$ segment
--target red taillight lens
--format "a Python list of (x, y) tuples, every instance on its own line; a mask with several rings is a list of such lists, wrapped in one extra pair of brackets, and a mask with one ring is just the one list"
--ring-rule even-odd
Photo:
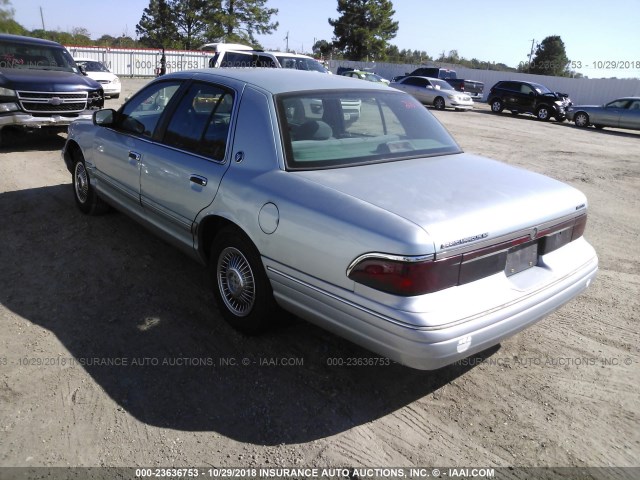
[(440, 260), (405, 261), (374, 257), (364, 259), (355, 265), (348, 274), (349, 278), (357, 282), (378, 290), (401, 296), (412, 296), (430, 293), (457, 285), (458, 281), (459, 267), (462, 255)]

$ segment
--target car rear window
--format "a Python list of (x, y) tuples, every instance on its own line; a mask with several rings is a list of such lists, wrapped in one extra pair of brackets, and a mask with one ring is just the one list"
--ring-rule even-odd
[(458, 153), (462, 151), (446, 130), (425, 107), (412, 97), (401, 92), (387, 91), (350, 91), (313, 92), (279, 95), (276, 100), (287, 166), (289, 170), (334, 168), (382, 162), (395, 161), (427, 156)]

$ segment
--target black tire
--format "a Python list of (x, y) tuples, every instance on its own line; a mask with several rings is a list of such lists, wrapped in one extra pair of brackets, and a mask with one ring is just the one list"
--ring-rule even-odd
[(600, 125), (594, 125), (595, 128), (599, 130), (605, 129), (604, 128), (604, 126)]
[(544, 105), (541, 105), (536, 111), (536, 117), (541, 121), (548, 121), (552, 115), (552, 111), (548, 106)]
[(511, 115), (515, 116), (519, 115), (519, 112), (517, 111), (513, 111), (513, 110), (509, 113), (511, 113)]
[(120, 94), (114, 94), (116, 95), (112, 95), (111, 98), (114, 99), (118, 99), (120, 96)]
[(213, 240), (209, 262), (209, 270), (213, 284), (214, 295), (219, 309), (224, 319), (234, 328), (248, 335), (256, 335), (266, 330), (273, 321), (277, 308), (270, 283), (265, 272), (258, 250), (250, 240), (237, 228), (230, 226), (222, 229)]
[(579, 112), (575, 114), (574, 118), (574, 122), (576, 126), (581, 128), (588, 127), (590, 124), (589, 117), (587, 113), (583, 112)]
[(444, 110), (446, 106), (446, 104), (445, 100), (441, 97), (436, 97), (434, 100), (433, 105), (436, 110)]
[(72, 186), (74, 193), (75, 202), (81, 212), (90, 215), (97, 215), (105, 213), (109, 210), (109, 206), (96, 194), (95, 189), (91, 186), (89, 177), (84, 160), (81, 153), (75, 151), (74, 156), (74, 163), (72, 175)]
[(494, 99), (490, 104), (492, 113), (500, 113), (502, 112), (504, 108), (504, 104), (503, 103), (500, 99)]

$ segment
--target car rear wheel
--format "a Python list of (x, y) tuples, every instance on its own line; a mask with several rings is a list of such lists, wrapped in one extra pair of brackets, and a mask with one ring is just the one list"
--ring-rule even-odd
[(446, 105), (445, 102), (445, 100), (441, 97), (436, 97), (433, 103), (435, 109), (440, 110), (444, 110)]
[(501, 113), (504, 108), (503, 102), (499, 99), (495, 99), (491, 104), (491, 108), (492, 112), (497, 113)]
[(75, 202), (81, 212), (90, 215), (98, 215), (107, 212), (109, 207), (96, 193), (94, 188), (91, 185), (89, 177), (84, 160), (78, 152), (76, 156), (72, 177)]
[(234, 328), (246, 334), (254, 335), (262, 332), (268, 327), (276, 310), (276, 306), (271, 287), (257, 249), (253, 244), (241, 231), (234, 227), (224, 227), (213, 240), (209, 265), (210, 274), (214, 284), (214, 294), (219, 309), (224, 319)]
[(543, 105), (538, 108), (536, 112), (536, 116), (539, 120), (544, 121), (548, 121), (551, 116), (551, 112), (548, 106)]
[(577, 127), (581, 127), (581, 128), (589, 126), (590, 122), (589, 121), (589, 116), (584, 112), (580, 112), (576, 114), (574, 118), (574, 122)]

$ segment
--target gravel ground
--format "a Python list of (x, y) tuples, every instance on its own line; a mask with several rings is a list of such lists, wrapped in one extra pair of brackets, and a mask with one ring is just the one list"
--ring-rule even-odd
[[(60, 157), (65, 135), (20, 135), (0, 154), (0, 466), (394, 466), (640, 466), (639, 288), (640, 284), (640, 131), (578, 129), (567, 123), (541, 123), (528, 116), (492, 115), (485, 104), (470, 112), (434, 112), (467, 152), (485, 155), (557, 178), (583, 190), (589, 199), (589, 221), (585, 235), (600, 255), (600, 276), (586, 292), (549, 317), (477, 358), (433, 372), (420, 372), (397, 365), (370, 367), (331, 366), (332, 359), (371, 358), (373, 354), (303, 321), (285, 318), (277, 329), (259, 338), (247, 338), (231, 330), (222, 320), (210, 295), (205, 270), (120, 213), (91, 218), (79, 214), (74, 204), (69, 175)], [(125, 80), (122, 98), (106, 102), (115, 107), (148, 80)]]

